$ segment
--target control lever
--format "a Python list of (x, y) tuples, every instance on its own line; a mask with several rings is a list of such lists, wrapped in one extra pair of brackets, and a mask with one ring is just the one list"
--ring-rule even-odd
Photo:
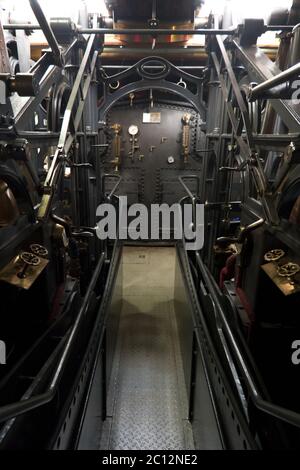
[(29, 0), (31, 7), (36, 18), (43, 32), (52, 51), (53, 58), (54, 64), (60, 67), (63, 67), (63, 60), (62, 53), (59, 46), (52, 29), (46, 18), (42, 9), (38, 1), (39, 0)]
[(220, 166), (219, 171), (225, 171), (240, 172), (245, 171), (246, 167), (249, 163), (249, 161), (247, 160), (243, 162), (237, 167), (231, 167), (227, 166), (221, 167)]
[(105, 195), (105, 196), (106, 201), (110, 203), (111, 199), (115, 194), (115, 193), (119, 186), (122, 180), (122, 177), (118, 175), (114, 174), (104, 174), (102, 178), (102, 190), (104, 194), (105, 194), (106, 184), (105, 184), (107, 179), (109, 178), (118, 180), (112, 189), (109, 194)]

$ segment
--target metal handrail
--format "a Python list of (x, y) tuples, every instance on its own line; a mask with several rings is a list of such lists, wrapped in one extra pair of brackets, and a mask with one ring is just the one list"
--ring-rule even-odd
[(220, 293), (210, 278), (210, 274), (203, 262), (200, 253), (196, 251), (196, 261), (202, 276), (208, 288), (214, 294), (214, 300), (216, 307), (216, 311), (220, 319), (230, 346), (237, 364), (242, 375), (254, 405), (259, 410), (280, 420), (297, 427), (300, 427), (300, 414), (291, 410), (272, 403), (264, 399), (261, 395), (259, 391), (254, 378), (245, 361), (244, 360), (234, 336), (219, 299)]
[[(179, 176), (178, 179), (180, 183), (183, 187), (186, 193), (187, 193), (187, 197), (191, 199), (192, 207), (192, 221), (193, 227), (195, 230), (196, 224), (196, 205), (200, 198), (199, 194), (200, 190), (200, 181), (198, 176), (196, 175), (185, 175), (183, 176)], [(197, 182), (197, 189), (196, 196), (192, 193), (188, 187), (184, 182), (184, 179), (195, 179)], [(185, 198), (181, 198), (180, 205), (184, 200)]]
[[(182, 176), (179, 176), (178, 179), (181, 184), (189, 196), (192, 200), (196, 197), (199, 198), (200, 188), (200, 184), (199, 177), (196, 175), (186, 175)], [(197, 192), (196, 196), (194, 196), (188, 187), (184, 182), (184, 179), (195, 179), (197, 182)]]
[(46, 392), (24, 400), (0, 407), (0, 422), (2, 422), (18, 416), (47, 404), (53, 400), (57, 392), (67, 363), (81, 326), (82, 321), (84, 318), (89, 305), (91, 295), (95, 288), (96, 284), (105, 262), (105, 254), (101, 253), (99, 260), (95, 269), (90, 283), (84, 298), (78, 315), (67, 340), (59, 361), (52, 376), (50, 384)]

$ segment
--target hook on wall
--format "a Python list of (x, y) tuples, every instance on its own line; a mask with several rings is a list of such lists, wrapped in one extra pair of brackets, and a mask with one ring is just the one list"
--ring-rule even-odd
[(180, 79), (178, 83), (176, 84), (179, 86), (180, 86), (185, 89), (187, 88), (187, 85), (185, 81), (184, 82), (181, 76)]

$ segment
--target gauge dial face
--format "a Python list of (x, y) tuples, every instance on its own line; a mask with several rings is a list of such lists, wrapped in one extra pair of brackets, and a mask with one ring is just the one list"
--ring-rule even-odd
[(136, 125), (131, 125), (128, 130), (129, 134), (133, 136), (137, 135), (139, 131), (138, 126)]

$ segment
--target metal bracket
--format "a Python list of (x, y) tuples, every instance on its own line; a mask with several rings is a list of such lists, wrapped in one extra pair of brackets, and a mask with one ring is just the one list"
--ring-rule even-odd
[[(190, 74), (175, 66), (164, 58), (154, 56), (142, 59), (133, 66), (115, 75), (109, 76), (102, 69), (102, 77), (104, 88), (104, 99), (99, 111), (99, 124), (105, 122), (105, 117), (110, 108), (118, 101), (122, 98), (136, 92), (150, 89), (165, 90), (175, 94), (179, 95), (187, 101), (191, 103), (204, 120), (206, 111), (201, 99), (201, 95), (200, 91), (203, 79)], [(171, 74), (176, 75), (187, 84), (186, 90), (181, 84), (168, 80)], [(117, 90), (112, 90), (111, 86), (119, 81), (120, 85)], [(134, 81), (122, 86), (122, 82), (126, 82), (129, 77), (133, 77)], [(188, 84), (192, 84), (195, 90), (195, 93), (188, 88)], [(136, 81), (136, 74), (139, 77)], [(151, 72), (151, 65), (153, 68)]]

